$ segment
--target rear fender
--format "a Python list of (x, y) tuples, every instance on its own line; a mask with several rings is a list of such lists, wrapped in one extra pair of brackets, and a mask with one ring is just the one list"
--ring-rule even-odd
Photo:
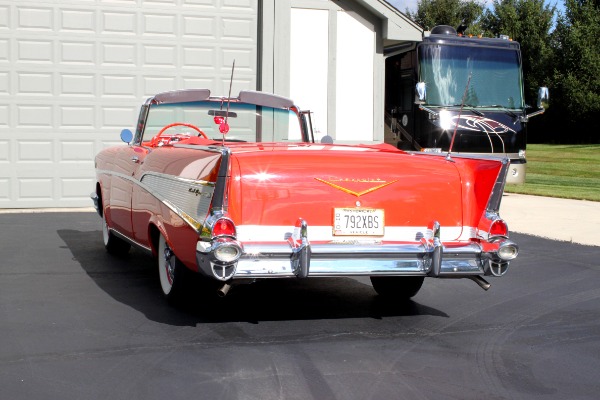
[(465, 225), (477, 227), (478, 232), (489, 232), (490, 228), (496, 220), (500, 218), (498, 214), (508, 171), (509, 163), (509, 159), (478, 159), (453, 157), (460, 174), (463, 188), (463, 197)]

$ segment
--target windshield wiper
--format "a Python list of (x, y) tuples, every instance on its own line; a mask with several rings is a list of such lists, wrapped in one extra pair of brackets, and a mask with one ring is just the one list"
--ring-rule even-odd
[(482, 106), (481, 107), (491, 108), (495, 108), (502, 109), (502, 111), (506, 112), (506, 113), (515, 118), (518, 118), (518, 115), (506, 107), (502, 105), (496, 104), (492, 105), (488, 105)]
[(454, 104), (447, 107), (463, 107), (475, 114), (479, 116), (484, 116), (484, 113), (476, 109), (477, 106), (472, 105), (468, 104), (463, 104), (465, 105), (459, 104)]

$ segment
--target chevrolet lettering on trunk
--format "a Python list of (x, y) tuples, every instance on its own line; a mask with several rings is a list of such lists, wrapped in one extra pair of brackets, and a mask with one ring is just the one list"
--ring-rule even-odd
[(331, 138), (316, 143), (311, 129), (310, 114), (285, 97), (259, 91), (241, 91), (237, 97), (212, 95), (208, 89), (188, 89), (155, 94), (141, 106), (135, 133), (124, 129), (120, 135), (126, 145), (109, 147), (96, 154), (96, 183), (91, 197), (102, 222), (102, 239), (108, 252), (118, 257), (128, 252), (132, 246), (155, 257), (161, 290), (168, 301), (182, 300), (188, 291), (211, 290), (225, 296), (232, 287), (265, 279), (309, 279), (315, 277), (370, 277), (375, 293), (387, 299), (407, 299), (417, 294), (426, 279), (448, 279), (449, 286), (458, 278), (470, 279), (487, 290), (487, 278), (503, 276), (518, 253), (518, 246), (510, 240), (507, 225), (498, 214), (509, 164), (508, 159), (493, 157), (479, 158), (456, 155), (407, 153), (386, 144), (351, 145), (332, 143)]

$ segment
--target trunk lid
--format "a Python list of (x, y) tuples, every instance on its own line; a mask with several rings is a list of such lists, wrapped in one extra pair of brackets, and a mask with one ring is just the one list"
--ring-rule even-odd
[[(390, 146), (356, 146), (301, 144), (283, 145), (232, 146), (232, 176), (229, 197), (229, 211), (237, 226), (240, 240), (259, 241), (282, 240), (300, 217), (308, 223), (311, 241), (353, 240), (418, 241), (425, 233), (426, 228), (433, 220), (441, 223), (443, 240), (457, 240), (463, 229), (462, 193), (461, 178), (454, 164), (440, 157), (429, 157), (401, 152)], [(366, 222), (365, 214), (378, 213), (383, 230), (347, 231), (334, 229), (335, 209), (351, 210), (346, 212), (338, 210), (338, 217), (352, 218), (357, 211)]]

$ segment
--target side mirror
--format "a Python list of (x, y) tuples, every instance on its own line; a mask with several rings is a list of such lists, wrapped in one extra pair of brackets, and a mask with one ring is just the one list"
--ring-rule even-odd
[(421, 104), (426, 102), (426, 83), (424, 82), (418, 82), (416, 85), (417, 104)]
[(133, 134), (131, 130), (127, 129), (123, 129), (121, 132), (120, 137), (122, 141), (128, 144), (132, 141), (133, 137)]
[(547, 87), (540, 87), (538, 91), (537, 108), (542, 108), (547, 109), (549, 106), (549, 91)]
[(538, 91), (537, 110), (529, 114), (524, 117), (523, 122), (527, 122), (528, 118), (538, 115), (543, 114), (549, 106), (549, 92), (547, 87), (540, 87)]

